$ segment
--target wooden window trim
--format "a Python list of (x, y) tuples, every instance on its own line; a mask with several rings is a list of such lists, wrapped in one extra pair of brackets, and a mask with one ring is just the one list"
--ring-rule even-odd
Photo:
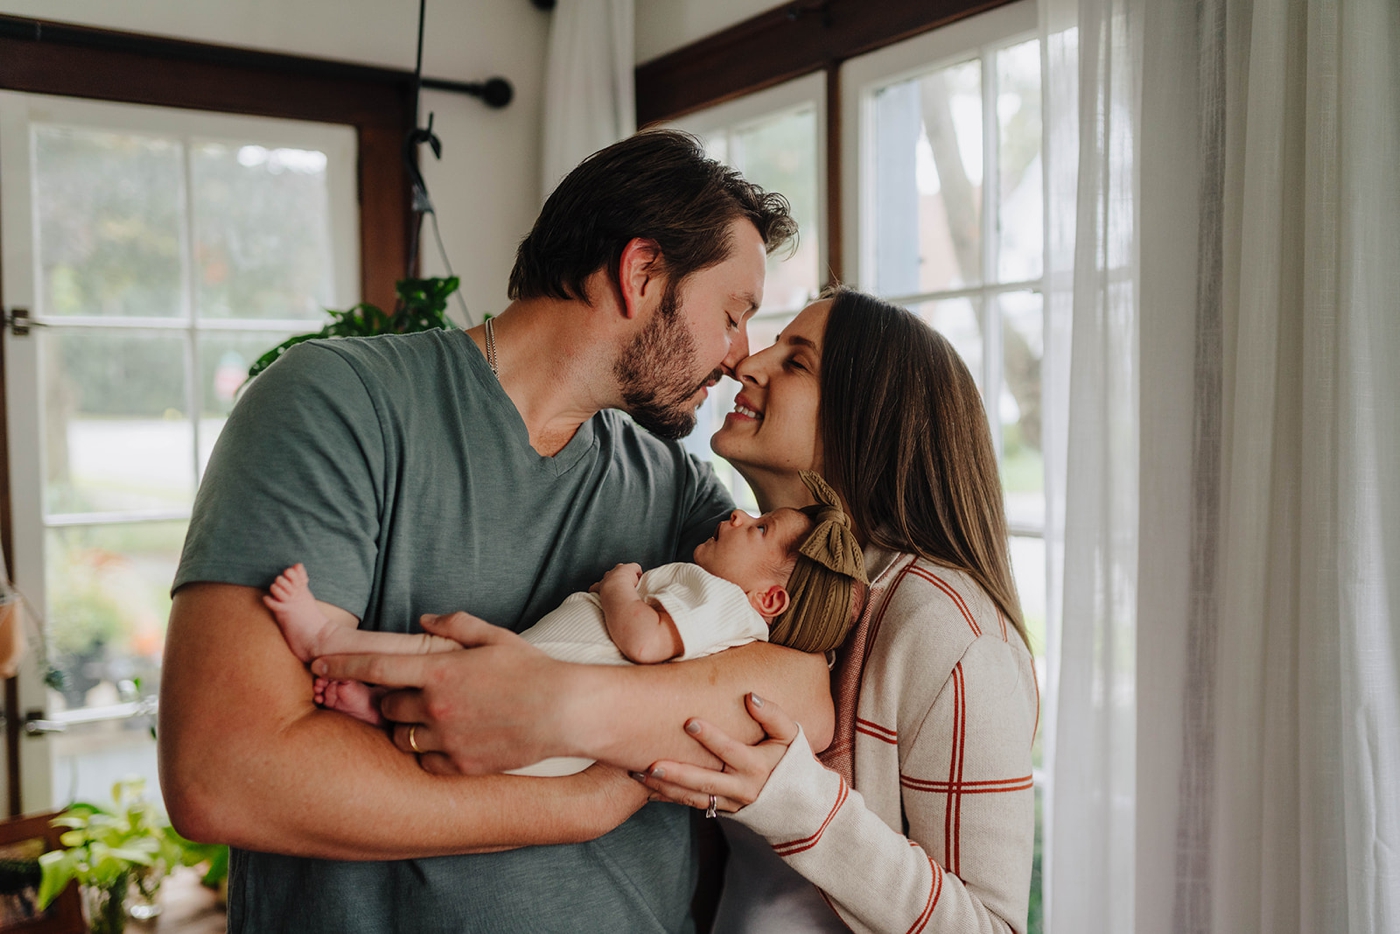
[(842, 174), (840, 65), (846, 60), (1013, 2), (1009, 0), (794, 0), (655, 59), (638, 65), (635, 71), (637, 121), (640, 127), (664, 122), (818, 71), (826, 71), (827, 253), (831, 282), (839, 281), (843, 266), (841, 178)]

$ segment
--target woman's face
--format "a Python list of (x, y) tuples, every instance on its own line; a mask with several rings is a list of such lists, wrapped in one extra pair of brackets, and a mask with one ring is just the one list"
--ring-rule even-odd
[(823, 339), (831, 302), (823, 299), (808, 306), (784, 329), (773, 346), (748, 356), (735, 368), (741, 387), (732, 412), (727, 415), (723, 426), (711, 439), (712, 449), (740, 469), (750, 480), (763, 475), (795, 475), (802, 470), (821, 471), (821, 448), (817, 420), (820, 397), (820, 365)]

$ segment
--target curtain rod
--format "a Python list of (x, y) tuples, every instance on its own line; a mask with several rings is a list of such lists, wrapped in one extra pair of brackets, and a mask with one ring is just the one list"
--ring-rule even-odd
[[(48, 43), (80, 48), (178, 60), (195, 61), (251, 70), (270, 71), (337, 80), (412, 86), (413, 72), (325, 59), (291, 55), (135, 33), (80, 26), (0, 14), (0, 39)], [(465, 82), (424, 77), (421, 85), (426, 88), (475, 96), (492, 108), (505, 107), (513, 97), (513, 86), (504, 78), (496, 76), (481, 82)]]

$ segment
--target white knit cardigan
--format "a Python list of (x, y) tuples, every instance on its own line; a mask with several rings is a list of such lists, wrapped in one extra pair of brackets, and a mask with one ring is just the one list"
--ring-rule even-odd
[(1034, 813), (1030, 748), (1040, 709), (1030, 652), (987, 594), (966, 575), (905, 555), (867, 553), (867, 566), (878, 568), (867, 603), (866, 652), (855, 710), (853, 787), (815, 758), (804, 735), (799, 735), (768, 780), (758, 799), (732, 816), (765, 838), (781, 858), (817, 886), (845, 923), (855, 931), (956, 934), (1026, 930), (1033, 843)]

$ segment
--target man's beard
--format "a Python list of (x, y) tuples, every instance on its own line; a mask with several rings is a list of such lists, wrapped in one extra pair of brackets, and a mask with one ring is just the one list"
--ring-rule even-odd
[(716, 369), (699, 382), (694, 381), (697, 355), (694, 338), (680, 313), (678, 290), (673, 283), (668, 283), (657, 312), (646, 328), (634, 338), (618, 357), (613, 369), (621, 390), (625, 410), (641, 426), (661, 438), (677, 440), (689, 434), (697, 424), (696, 407), (691, 400), (700, 389), (722, 377), (723, 369)]

